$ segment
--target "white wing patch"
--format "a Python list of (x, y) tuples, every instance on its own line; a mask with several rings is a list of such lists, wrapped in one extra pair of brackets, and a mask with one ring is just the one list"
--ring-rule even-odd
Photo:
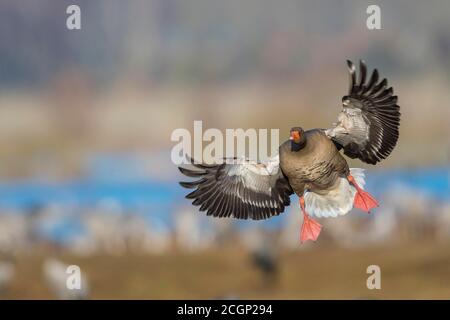
[(238, 165), (232, 166), (228, 173), (229, 176), (239, 176), (242, 180), (244, 186), (255, 191), (271, 195), (273, 186), (279, 177), (279, 155), (276, 155), (268, 160), (266, 164), (246, 159), (245, 157), (237, 159), (234, 164), (240, 164)]
[(364, 119), (362, 112), (360, 109), (346, 107), (345, 106), (338, 116), (338, 121), (334, 123), (332, 128), (325, 130), (326, 135), (331, 138), (338, 138), (341, 143), (345, 145), (349, 143), (354, 142), (360, 145), (364, 146), (369, 139), (369, 126)]

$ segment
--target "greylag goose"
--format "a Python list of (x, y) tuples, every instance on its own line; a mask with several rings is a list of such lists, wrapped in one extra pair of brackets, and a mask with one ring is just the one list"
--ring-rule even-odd
[(283, 212), (286, 206), (290, 205), (290, 195), (294, 193), (298, 196), (303, 219), (300, 235), (300, 241), (317, 240), (322, 226), (310, 216), (321, 218), (343, 216), (355, 207), (367, 212), (378, 206), (378, 202), (364, 189), (365, 177), (362, 169), (349, 167), (344, 155), (351, 158), (357, 158), (366, 163), (374, 165), (389, 155), (397, 143), (399, 134), (400, 112), (392, 87), (388, 88), (386, 78), (380, 81), (377, 68), (367, 80), (367, 68), (364, 62), (360, 61), (359, 76), (357, 81), (355, 65), (351, 61), (347, 61), (350, 78), (349, 93), (342, 98), (343, 109), (338, 116), (338, 120), (330, 129), (314, 129), (305, 131), (300, 127), (295, 127), (290, 130), (290, 139), (281, 144), (278, 154), (266, 163), (261, 163), (239, 158), (212, 165), (197, 163), (191, 159), (193, 169), (179, 168), (184, 175), (201, 179), (190, 182), (180, 182), (181, 186), (195, 190), (185, 197), (193, 200), (193, 205), (200, 206), (199, 211), (206, 211), (207, 216), (257, 220), (270, 218)]

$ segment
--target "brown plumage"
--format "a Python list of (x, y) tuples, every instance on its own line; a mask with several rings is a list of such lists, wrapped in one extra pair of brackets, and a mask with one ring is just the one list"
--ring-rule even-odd
[(334, 186), (338, 177), (349, 175), (349, 168), (346, 161), (339, 152), (335, 145), (325, 134), (323, 130), (315, 129), (309, 130), (305, 132), (300, 128), (294, 128), (291, 130), (300, 130), (304, 145), (297, 151), (293, 151), (293, 147), (294, 141), (288, 140), (279, 147), (280, 165), (294, 191), (298, 196), (302, 196), (305, 190), (311, 190), (319, 193)]
[(387, 88), (387, 80), (378, 81), (379, 75), (376, 68), (367, 82), (367, 67), (361, 60), (359, 82), (356, 78), (355, 66), (348, 60), (350, 79), (349, 93), (342, 98), (343, 108), (336, 123), (330, 129), (314, 129), (305, 131), (300, 127), (292, 127), (290, 139), (280, 145), (278, 155), (265, 164), (243, 159), (232, 159), (218, 165), (207, 165), (190, 161), (195, 169), (179, 168), (186, 176), (200, 178), (196, 181), (179, 183), (185, 188), (196, 189), (185, 197), (194, 200), (192, 204), (200, 206), (200, 210), (215, 217), (233, 217), (241, 219), (265, 219), (281, 213), (290, 203), (289, 196), (295, 192), (300, 198), (300, 206), (304, 216), (300, 240), (316, 240), (321, 230), (321, 225), (311, 219), (309, 215), (320, 217), (336, 217), (345, 214), (355, 207), (368, 212), (379, 204), (363, 188), (365, 182), (362, 169), (350, 168), (340, 151), (352, 158), (357, 158), (367, 163), (374, 164), (385, 158), (390, 154), (397, 142), (400, 117), (399, 107), (392, 88)]

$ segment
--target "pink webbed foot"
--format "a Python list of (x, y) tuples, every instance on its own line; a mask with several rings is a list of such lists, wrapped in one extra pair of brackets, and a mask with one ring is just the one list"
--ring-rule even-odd
[(353, 176), (349, 175), (348, 178), (349, 182), (355, 187), (357, 191), (355, 195), (354, 202), (354, 207), (355, 207), (364, 211), (370, 214), (370, 210), (379, 206), (379, 205), (376, 199), (372, 197), (369, 193), (360, 188), (353, 177)]
[(300, 239), (301, 243), (302, 243), (308, 240), (316, 241), (321, 231), (322, 227), (318, 222), (309, 217), (309, 216), (305, 210), (305, 206), (304, 199), (302, 196), (300, 199), (300, 204), (303, 215), (303, 221), (301, 229)]

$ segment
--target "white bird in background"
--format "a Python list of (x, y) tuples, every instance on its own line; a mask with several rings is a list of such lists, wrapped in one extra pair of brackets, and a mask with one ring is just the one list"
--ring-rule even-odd
[(49, 288), (56, 297), (61, 300), (81, 300), (88, 299), (89, 293), (89, 288), (87, 279), (85, 275), (81, 272), (81, 285), (79, 289), (70, 289), (67, 285), (67, 281), (71, 274), (67, 272), (69, 265), (66, 264), (54, 258), (50, 258), (45, 261), (43, 265), (43, 272), (45, 281)]

